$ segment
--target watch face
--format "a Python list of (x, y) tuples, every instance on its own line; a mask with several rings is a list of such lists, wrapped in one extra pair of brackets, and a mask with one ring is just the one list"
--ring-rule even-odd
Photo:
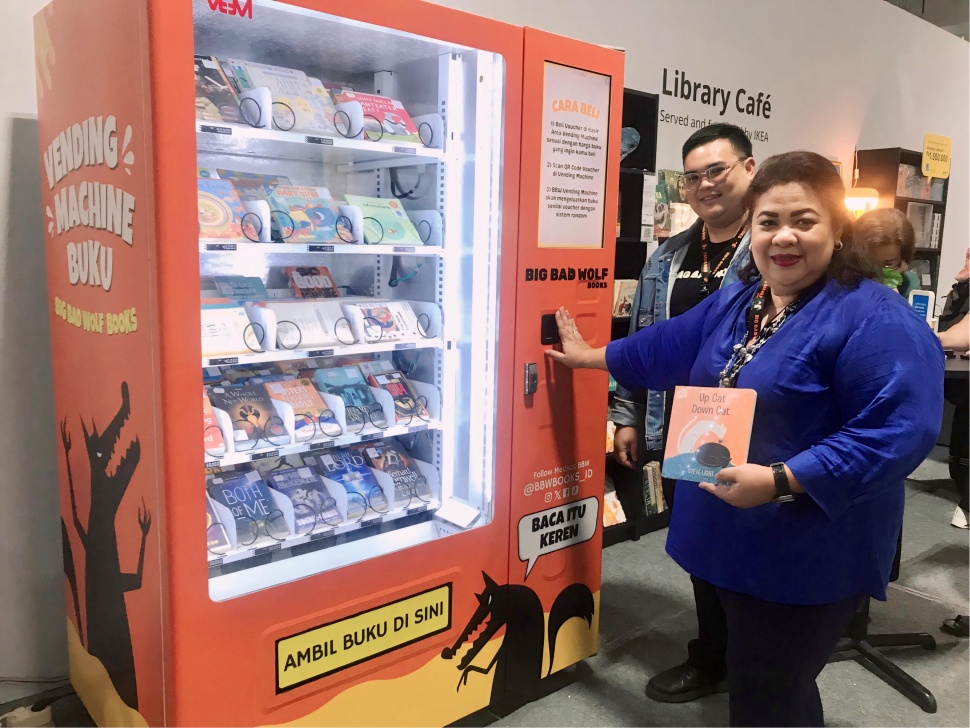
[(716, 442), (711, 442), (702, 445), (695, 451), (695, 458), (699, 464), (709, 467), (717, 467), (722, 468), (727, 467), (730, 463), (731, 454), (728, 448), (721, 444)]

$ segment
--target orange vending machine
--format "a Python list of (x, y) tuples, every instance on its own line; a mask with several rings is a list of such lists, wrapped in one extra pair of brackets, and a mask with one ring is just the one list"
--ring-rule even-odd
[(562, 304), (604, 342), (609, 326), (622, 54), (413, 0), (348, 5), (330, 0), (56, 0), (35, 18), (36, 62), (72, 684), (99, 725), (447, 724), (489, 704), (527, 701), (546, 676), (595, 652), (598, 627), (606, 375), (553, 369), (542, 353), (557, 341), (549, 316)]

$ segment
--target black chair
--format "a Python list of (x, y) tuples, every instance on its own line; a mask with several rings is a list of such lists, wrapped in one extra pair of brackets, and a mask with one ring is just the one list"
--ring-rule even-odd
[[(854, 652), (853, 659), (883, 680), (928, 713), (935, 713), (937, 709), (936, 699), (930, 691), (880, 652), (878, 648), (918, 646), (928, 650), (935, 650), (936, 640), (929, 633), (872, 634), (868, 632), (870, 604), (868, 595), (849, 626), (848, 634), (839, 641), (830, 660), (837, 659), (847, 652)], [(898, 578), (901, 555), (902, 535), (900, 535), (890, 580), (895, 582)]]

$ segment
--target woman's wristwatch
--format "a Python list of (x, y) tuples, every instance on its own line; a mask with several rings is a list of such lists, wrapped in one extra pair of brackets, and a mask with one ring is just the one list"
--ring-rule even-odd
[(795, 497), (790, 486), (784, 463), (775, 463), (770, 465), (774, 477), (775, 491), (775, 497), (772, 502), (778, 503), (791, 502)]

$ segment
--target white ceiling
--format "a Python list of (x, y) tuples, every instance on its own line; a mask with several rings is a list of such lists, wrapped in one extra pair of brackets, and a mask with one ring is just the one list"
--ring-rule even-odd
[(886, 0), (887, 2), (915, 15), (965, 40), (970, 39), (970, 0)]

